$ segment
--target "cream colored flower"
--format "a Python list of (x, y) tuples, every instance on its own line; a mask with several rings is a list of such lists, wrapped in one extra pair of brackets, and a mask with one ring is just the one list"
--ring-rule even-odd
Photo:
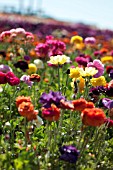
[(85, 71), (83, 68), (80, 70), (80, 75), (83, 77), (93, 76), (99, 71), (97, 70), (93, 67), (85, 67)]
[(38, 69), (40, 68), (44, 68), (44, 64), (42, 60), (38, 59), (36, 59), (35, 58), (34, 63)]
[(49, 61), (48, 62), (49, 64), (58, 65), (58, 64), (61, 65), (66, 64), (64, 63), (69, 63), (70, 61), (70, 57), (68, 57), (65, 55), (58, 55), (56, 56), (51, 56)]

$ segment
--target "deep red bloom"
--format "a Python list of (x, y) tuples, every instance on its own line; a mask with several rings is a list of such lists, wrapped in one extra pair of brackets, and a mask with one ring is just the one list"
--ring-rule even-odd
[(0, 84), (3, 84), (7, 83), (6, 74), (2, 72), (0, 72)]
[(107, 118), (106, 120), (105, 118), (105, 123), (106, 123), (108, 127), (113, 127), (113, 120), (109, 118)]
[(112, 69), (113, 71), (113, 66), (106, 66), (106, 72), (109, 74)]

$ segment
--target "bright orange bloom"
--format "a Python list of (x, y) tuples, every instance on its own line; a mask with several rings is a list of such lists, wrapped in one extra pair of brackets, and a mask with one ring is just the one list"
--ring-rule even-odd
[(31, 98), (29, 97), (22, 96), (18, 96), (16, 99), (16, 104), (17, 108), (22, 102), (31, 102)]
[(87, 108), (83, 110), (81, 115), (82, 119), (82, 123), (85, 125), (90, 126), (96, 126), (94, 127), (99, 126), (103, 124), (104, 124), (106, 117), (102, 109), (97, 108), (93, 108), (89, 109), (91, 108)]
[(38, 112), (34, 110), (34, 107), (32, 103), (30, 102), (21, 102), (23, 103), (19, 104), (18, 109), (18, 113), (19, 111), (20, 115), (26, 117), (28, 121), (33, 120), (37, 118), (36, 116), (38, 113)]
[(95, 108), (95, 106), (93, 102), (87, 102), (87, 104), (86, 108)]
[(87, 106), (87, 101), (85, 99), (81, 98), (80, 99), (74, 100), (73, 99), (72, 103), (74, 106), (74, 110), (79, 111), (83, 111)]
[(46, 120), (53, 121), (58, 121), (60, 117), (60, 110), (61, 109), (57, 108), (53, 103), (50, 108), (44, 108), (43, 106), (42, 111), (42, 115)]

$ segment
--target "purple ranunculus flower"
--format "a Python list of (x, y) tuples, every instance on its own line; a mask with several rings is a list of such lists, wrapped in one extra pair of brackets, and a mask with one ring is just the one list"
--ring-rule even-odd
[(26, 55), (24, 56), (24, 60), (29, 61), (31, 60), (31, 57)]
[(87, 65), (87, 67), (94, 67), (99, 71), (93, 76), (96, 78), (97, 78), (103, 75), (104, 71), (104, 66), (100, 60), (96, 59), (92, 62), (89, 62)]
[(28, 75), (24, 75), (19, 79), (24, 82), (29, 86), (31, 87), (33, 84), (32, 80), (31, 82), (30, 80), (30, 76)]
[(110, 71), (109, 76), (111, 76), (109, 77), (113, 79), (113, 69), (111, 70)]
[(7, 73), (8, 72), (12, 72), (12, 69), (7, 65), (1, 64), (0, 67), (0, 72)]
[(65, 101), (65, 97), (63, 96), (62, 95), (60, 92), (56, 92), (50, 91), (48, 94), (44, 92), (41, 96), (39, 101), (41, 101), (39, 102), (44, 105), (42, 106), (48, 108), (52, 105), (50, 104), (54, 104), (58, 107), (60, 107), (60, 102), (63, 98)]
[(74, 146), (70, 145), (66, 146), (68, 145), (65, 145), (61, 147), (60, 146), (59, 150), (61, 154), (60, 159), (61, 160), (63, 160), (70, 163), (76, 163), (77, 160), (79, 155), (79, 152)]
[(28, 69), (28, 63), (25, 61), (19, 61), (13, 65), (17, 68), (19, 68), (23, 71), (27, 71), (25, 70)]
[(113, 108), (113, 100), (112, 100), (108, 98), (104, 98), (102, 99), (102, 103), (106, 108), (110, 109)]

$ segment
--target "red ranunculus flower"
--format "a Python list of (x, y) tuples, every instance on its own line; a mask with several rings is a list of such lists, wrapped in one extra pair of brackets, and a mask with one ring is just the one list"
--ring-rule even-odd
[(3, 84), (7, 83), (6, 74), (2, 72), (0, 72), (0, 84)]
[(50, 108), (44, 108), (43, 106), (42, 111), (42, 115), (46, 120), (53, 121), (58, 121), (60, 117), (60, 109), (58, 108), (53, 104), (52, 103)]
[(105, 123), (105, 121), (106, 117), (102, 109), (96, 108), (87, 108), (83, 110), (81, 115), (82, 119), (82, 123), (85, 125), (90, 126), (99, 126)]

